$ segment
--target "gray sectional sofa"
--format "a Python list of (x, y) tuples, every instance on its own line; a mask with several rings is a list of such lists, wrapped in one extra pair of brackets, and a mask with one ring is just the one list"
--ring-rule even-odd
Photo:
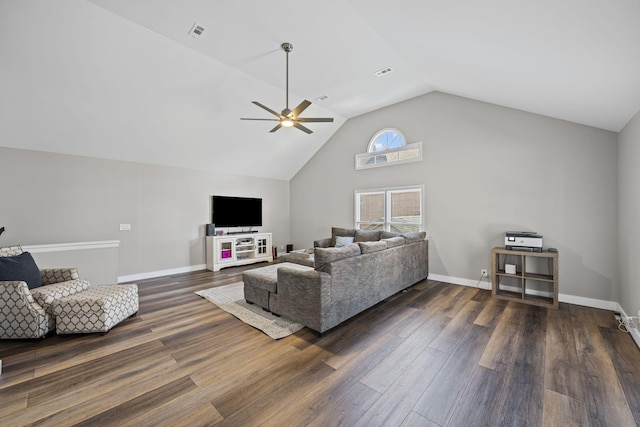
[[(277, 284), (272, 277), (268, 294), (268, 306), (264, 307), (274, 313), (301, 323), (317, 332), (322, 333), (394, 294), (426, 278), (428, 274), (428, 243), (425, 232), (405, 234), (332, 228), (332, 237), (314, 242), (313, 267), (301, 268), (292, 268), (286, 265), (277, 268)], [(258, 302), (249, 300), (255, 293), (260, 269), (245, 272), (245, 296), (249, 302)]]

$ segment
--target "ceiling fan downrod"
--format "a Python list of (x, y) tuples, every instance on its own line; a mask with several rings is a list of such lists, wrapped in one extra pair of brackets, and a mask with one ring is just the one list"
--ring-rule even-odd
[(291, 52), (294, 46), (290, 43), (286, 42), (281, 44), (281, 48), (285, 51), (286, 55), (286, 110), (288, 115), (290, 111), (288, 105), (289, 93), (289, 84), (288, 80), (289, 68), (289, 52)]

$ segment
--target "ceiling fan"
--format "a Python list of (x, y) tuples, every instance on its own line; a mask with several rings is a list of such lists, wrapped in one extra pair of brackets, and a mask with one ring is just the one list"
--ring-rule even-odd
[(241, 118), (241, 120), (250, 120), (273, 121), (280, 122), (269, 132), (274, 132), (283, 127), (294, 127), (308, 134), (312, 134), (311, 130), (301, 124), (302, 123), (313, 122), (333, 122), (333, 118), (302, 118), (298, 116), (312, 103), (307, 100), (302, 101), (299, 105), (290, 111), (288, 102), (289, 98), (288, 87), (288, 57), (293, 48), (292, 43), (284, 43), (280, 46), (286, 53), (286, 107), (280, 114), (275, 111), (256, 101), (252, 101), (252, 103), (269, 112), (277, 117), (277, 119), (273, 118)]

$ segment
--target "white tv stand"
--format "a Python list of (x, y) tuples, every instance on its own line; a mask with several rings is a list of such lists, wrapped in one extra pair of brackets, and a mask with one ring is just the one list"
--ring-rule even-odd
[(206, 265), (207, 269), (215, 272), (225, 267), (237, 266), (266, 261), (270, 262), (274, 261), (271, 249), (272, 245), (272, 233), (245, 233), (243, 234), (237, 234), (217, 236), (206, 236)]

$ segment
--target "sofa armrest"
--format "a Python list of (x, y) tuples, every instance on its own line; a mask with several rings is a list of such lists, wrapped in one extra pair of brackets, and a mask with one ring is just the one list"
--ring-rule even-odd
[(6, 322), (0, 322), (0, 338), (4, 339), (27, 338), (39, 338), (45, 335), (53, 326), (52, 319), (38, 303), (34, 299), (25, 281), (0, 281), (0, 311), (6, 314)]
[(58, 268), (54, 269), (41, 269), (42, 285), (48, 285), (73, 280), (79, 279), (78, 271), (77, 268)]
[(285, 267), (278, 268), (277, 297), (271, 307), (273, 312), (303, 324), (308, 327), (322, 333), (323, 318), (326, 307), (330, 302), (330, 287), (322, 285), (331, 278), (325, 273), (314, 270), (308, 270), (304, 271)]
[(331, 246), (331, 243), (332, 239), (330, 238), (325, 238), (323, 239), (315, 240), (314, 243), (314, 247), (326, 248)]

